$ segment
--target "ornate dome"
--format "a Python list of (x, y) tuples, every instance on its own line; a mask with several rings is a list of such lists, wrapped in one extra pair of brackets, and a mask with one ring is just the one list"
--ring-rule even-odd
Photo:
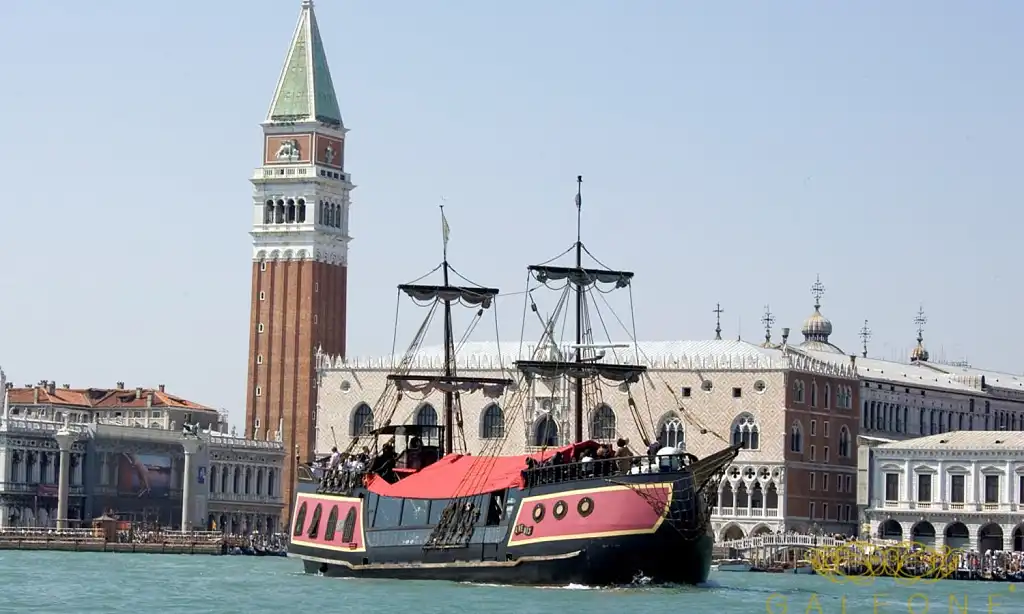
[(929, 355), (923, 344), (923, 330), (924, 326), (928, 321), (921, 306), (913, 322), (917, 325), (917, 345), (912, 351), (910, 358), (911, 363), (920, 361), (927, 362), (929, 359)]
[(814, 313), (805, 320), (803, 325), (802, 332), (807, 341), (819, 341), (828, 342), (828, 338), (833, 332), (832, 322), (820, 313), (820, 305), (816, 305)]
[(915, 362), (922, 361), (927, 362), (929, 359), (929, 353), (924, 347), (920, 339), (919, 340), (918, 345), (914, 348), (911, 354), (910, 358), (911, 362)]

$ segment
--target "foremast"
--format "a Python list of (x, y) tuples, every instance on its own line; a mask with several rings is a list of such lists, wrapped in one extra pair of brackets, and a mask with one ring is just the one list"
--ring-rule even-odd
[[(587, 293), (596, 290), (603, 293), (629, 287), (634, 275), (632, 271), (585, 267), (583, 263), (584, 251), (596, 261), (582, 241), (582, 176), (578, 176), (575, 202), (577, 210), (576, 241), (570, 249), (574, 251), (574, 265), (569, 267), (544, 264), (527, 266), (530, 276), (545, 287), (552, 282), (566, 281), (573, 293), (575, 306), (574, 311), (575, 330), (572, 361), (563, 360), (560, 352), (553, 352), (554, 360), (519, 360), (514, 364), (528, 378), (566, 378), (573, 382), (573, 402), (574, 442), (584, 441), (585, 404), (584, 383), (599, 378), (617, 383), (636, 384), (646, 371), (646, 366), (620, 362), (600, 362), (606, 353), (597, 351), (604, 347), (619, 347), (614, 344), (598, 345), (594, 343), (594, 333), (589, 317)], [(546, 322), (544, 336), (551, 336), (551, 322)], [(636, 424), (644, 434), (642, 423)]]
[(474, 285), (455, 285), (451, 283), (452, 273), (458, 274), (450, 265), (447, 252), (449, 228), (442, 204), (441, 209), (443, 244), (443, 258), (439, 267), (442, 271), (442, 285), (411, 283), (398, 285), (398, 290), (422, 306), (429, 306), (431, 310), (420, 330), (422, 334), (438, 304), (443, 308), (444, 365), (442, 374), (416, 374), (407, 368), (412, 354), (418, 349), (418, 343), (423, 339), (417, 339), (406, 355), (397, 371), (388, 375), (387, 379), (397, 387), (400, 392), (418, 392), (426, 394), (439, 389), (443, 394), (444, 453), (452, 453), (455, 449), (455, 429), (459, 430), (462, 447), (466, 447), (462, 414), (460, 409), (459, 396), (461, 392), (483, 391), (490, 396), (499, 396), (514, 382), (506, 378), (474, 377), (459, 376), (457, 372), (457, 349), (455, 345), (453, 319), (453, 304), (459, 304), (477, 309), (472, 327), (493, 304), (500, 291), (496, 288)]

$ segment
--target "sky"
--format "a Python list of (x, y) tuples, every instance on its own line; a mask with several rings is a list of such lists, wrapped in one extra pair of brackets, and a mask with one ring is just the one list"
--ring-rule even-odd
[[(583, 174), (583, 241), (603, 263), (638, 273), (632, 289), (638, 339), (711, 339), (720, 302), (724, 337), (762, 340), (765, 304), (795, 339), (814, 302), (809, 289), (818, 274), (826, 289), (821, 308), (836, 328), (832, 340), (848, 353), (860, 353), (859, 329), (869, 319), (871, 357), (905, 360), (914, 343), (917, 308), (928, 314), (924, 337), (933, 358), (1020, 373), (1024, 330), (1016, 321), (1023, 300), (1014, 238), (1022, 232), (1020, 145), (1024, 140), (1024, 4), (1015, 1), (695, 2), (680, 0), (521, 0), (517, 2), (321, 0), (315, 6), (348, 135), (345, 160), (354, 182), (349, 260), (348, 357), (387, 354), (393, 340), (396, 285), (427, 273), (440, 258), (439, 200), (444, 196), (451, 232), (450, 261), (471, 280), (515, 293), (525, 289), (525, 266), (560, 254), (575, 239), (575, 177)], [(251, 271), (252, 174), (261, 156), (261, 130), (299, 12), (300, 0), (139, 1), (7, 0), (0, 28), (4, 86), (0, 109), (8, 205), (0, 225), (0, 363), (17, 385), (45, 379), (78, 387), (156, 386), (244, 419)], [(523, 296), (513, 294), (498, 301), (500, 337), (518, 342)], [(423, 315), (399, 316), (403, 332)]]

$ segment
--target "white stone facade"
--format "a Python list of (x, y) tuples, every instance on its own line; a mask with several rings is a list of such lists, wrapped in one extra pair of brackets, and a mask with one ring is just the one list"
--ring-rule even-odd
[(963, 548), (983, 552), (987, 550), (1024, 550), (1024, 433), (999, 431), (961, 431), (878, 445), (872, 449), (871, 470), (871, 501), (867, 514), (873, 536), (889, 539), (914, 541), (937, 547)]
[(285, 503), (282, 497), (282, 471), (286, 456), (282, 442), (276, 441), (259, 441), (212, 434), (209, 438), (208, 505), (207, 527), (228, 533), (243, 534), (253, 531), (274, 532), (281, 528), (280, 512)]

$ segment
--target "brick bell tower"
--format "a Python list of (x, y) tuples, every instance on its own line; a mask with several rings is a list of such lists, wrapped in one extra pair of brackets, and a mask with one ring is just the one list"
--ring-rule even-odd
[(295, 473), (295, 456), (306, 462), (314, 452), (317, 393), (314, 354), (318, 345), (328, 354), (344, 356), (346, 344), (347, 258), (348, 252), (350, 191), (355, 188), (344, 168), (346, 133), (311, 0), (303, 0), (298, 21), (266, 120), (262, 124), (264, 139), (262, 163), (253, 176), (253, 253), (251, 313), (245, 436), (260, 440), (283, 440), (287, 454), (284, 472), (278, 484), (286, 505), (290, 507)]

